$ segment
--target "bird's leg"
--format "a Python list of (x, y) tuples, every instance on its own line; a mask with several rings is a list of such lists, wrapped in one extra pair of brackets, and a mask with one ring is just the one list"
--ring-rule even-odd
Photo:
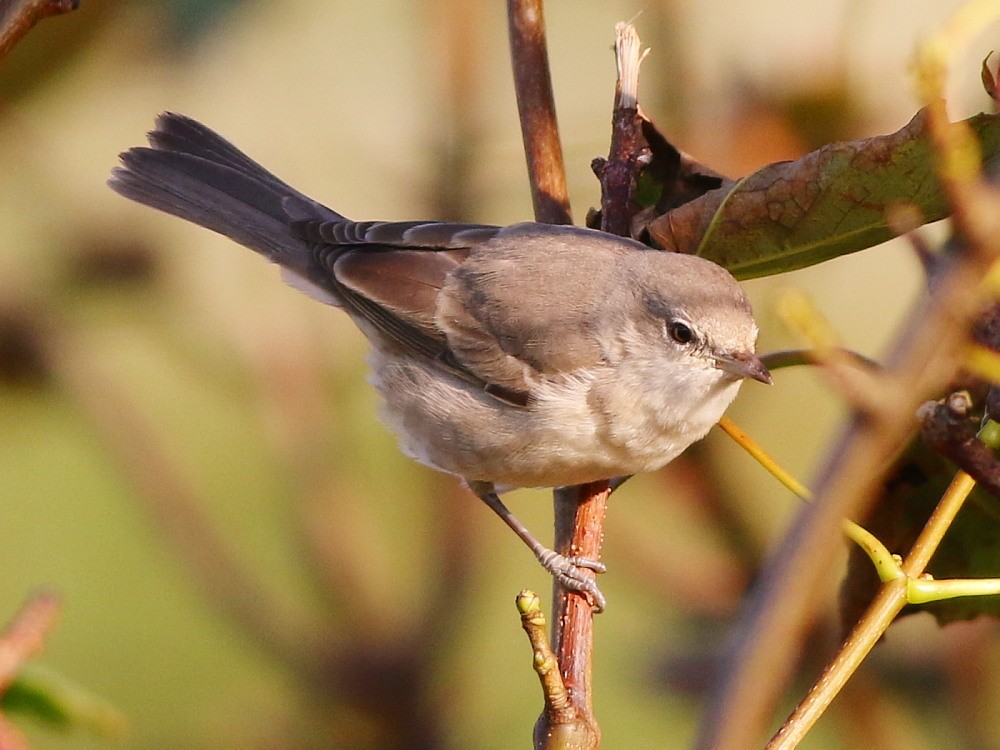
[(540, 543), (531, 533), (509, 510), (500, 499), (492, 483), (466, 480), (470, 490), (486, 503), (518, 536), (531, 550), (542, 567), (553, 576), (564, 588), (589, 596), (596, 612), (602, 612), (606, 605), (606, 600), (593, 578), (583, 573), (583, 568), (599, 573), (606, 572), (606, 566), (601, 562), (587, 558), (564, 556)]

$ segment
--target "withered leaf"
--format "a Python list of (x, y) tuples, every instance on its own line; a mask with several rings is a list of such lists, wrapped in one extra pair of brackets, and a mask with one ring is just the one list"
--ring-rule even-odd
[(997, 79), (991, 71), (988, 64), (993, 52), (991, 51), (983, 60), (981, 68), (981, 79), (985, 90), (988, 96), (995, 101), (1000, 101), (1000, 92), (998, 92)]
[(636, 199), (641, 205), (653, 207), (659, 215), (719, 188), (730, 189), (736, 182), (697, 162), (690, 156), (682, 152), (667, 140), (652, 121), (644, 117), (641, 121), (641, 130), (650, 152), (650, 161), (639, 177)]
[[(631, 236), (648, 244), (645, 229), (647, 224), (658, 216), (714, 190), (720, 189), (729, 190), (736, 183), (677, 149), (645, 115), (640, 115), (641, 133), (641, 147), (636, 157), (645, 164), (639, 172), (630, 200)], [(592, 209), (588, 214), (587, 227), (599, 229), (602, 223), (600, 211)], [(600, 180), (607, 161), (599, 157), (592, 162), (592, 168)]]
[[(701, 255), (724, 266), (738, 278), (746, 279), (794, 270), (877, 245), (893, 237), (886, 220), (886, 211), (900, 204), (911, 204), (927, 222), (947, 217), (948, 208), (934, 170), (925, 109), (920, 111), (905, 127), (895, 133), (857, 141), (832, 143), (795, 161), (770, 164), (737, 182), (730, 190), (727, 185), (680, 206), (648, 223), (649, 237), (662, 248)], [(965, 121), (979, 140), (984, 160), (1000, 152), (1000, 117), (981, 113)]]

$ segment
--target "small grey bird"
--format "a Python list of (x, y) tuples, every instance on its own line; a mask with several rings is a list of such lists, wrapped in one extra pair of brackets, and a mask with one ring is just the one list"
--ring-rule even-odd
[(370, 340), (372, 381), (384, 400), (382, 415), (406, 453), (426, 465), (458, 476), (528, 544), (540, 563), (566, 587), (589, 594), (598, 610), (605, 600), (586, 568), (604, 571), (598, 561), (565, 557), (539, 543), (505, 506), (496, 493), (513, 487), (558, 487), (626, 476), (660, 468), (706, 434), (731, 403), (745, 377), (770, 384), (770, 373), (754, 353), (758, 330), (748, 300), (729, 272), (699, 257), (654, 250), (630, 240), (583, 228), (526, 223), (505, 227), (435, 222), (354, 222), (291, 188), (210, 129), (187, 117), (166, 112), (149, 135), (150, 146), (125, 151), (108, 184), (121, 195), (225, 235), (280, 265), (287, 282), (322, 301), (345, 310)]

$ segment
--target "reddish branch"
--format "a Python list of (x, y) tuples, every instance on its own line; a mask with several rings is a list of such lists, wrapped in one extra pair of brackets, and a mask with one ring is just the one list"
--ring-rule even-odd
[[(519, 111), (537, 221), (568, 224), (571, 220), (548, 65), (541, 0), (508, 0), (511, 53)], [(600, 730), (592, 714), (592, 690), (593, 611), (589, 602), (578, 594), (565, 591), (556, 584), (553, 642), (563, 680), (575, 710), (560, 712), (545, 710), (536, 726), (535, 747), (557, 747), (596, 748), (600, 743)], [(636, 96), (639, 59), (638, 40), (632, 27), (620, 24), (617, 30), (619, 82), (616, 88), (612, 142), (608, 159), (601, 163), (602, 203), (602, 230), (628, 237), (631, 223), (630, 204), (639, 168), (637, 157), (643, 143)], [(599, 559), (607, 501), (611, 491), (607, 481), (556, 491), (556, 550), (565, 555)]]
[[(639, 170), (638, 155), (643, 145), (637, 100), (638, 70), (641, 57), (638, 38), (633, 27), (620, 23), (616, 29), (616, 48), (618, 71), (613, 118), (613, 127), (609, 157), (599, 168), (602, 191), (602, 231), (629, 237), (631, 222), (631, 200)], [(592, 716), (591, 695), (591, 679), (593, 632), (593, 611), (581, 597), (560, 592), (556, 604), (555, 645), (564, 677), (572, 694), (579, 695), (578, 706), (590, 720), (594, 731), (594, 746), (599, 743), (600, 730)], [(561, 553), (599, 560), (603, 538), (603, 524), (611, 488), (607, 482), (598, 482), (564, 491), (577, 496), (566, 499), (567, 508), (576, 501), (572, 540), (569, 550), (559, 548)], [(557, 540), (564, 538), (557, 521)]]
[[(567, 224), (572, 222), (548, 63), (542, 0), (508, 0), (510, 44), (516, 94), (536, 220), (549, 223)], [(592, 715), (591, 680), (593, 633), (593, 614), (590, 603), (577, 594), (565, 592), (556, 584), (554, 592), (553, 642), (564, 684), (572, 701), (573, 710), (560, 712), (544, 711), (535, 728), (535, 747), (561, 747), (596, 748), (600, 742), (599, 729)], [(569, 488), (555, 493), (556, 521), (555, 547), (560, 553), (599, 559), (604, 513), (609, 491), (604, 483), (580, 488)]]

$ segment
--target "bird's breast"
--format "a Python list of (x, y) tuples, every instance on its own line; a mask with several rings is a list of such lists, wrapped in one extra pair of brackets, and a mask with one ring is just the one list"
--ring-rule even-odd
[(619, 372), (582, 371), (535, 385), (529, 406), (519, 408), (490, 396), (474, 385), (451, 376), (429, 363), (375, 351), (370, 359), (373, 371), (372, 381), (383, 398), (382, 416), (406, 453), (425, 464), (465, 478), (509, 486), (544, 487), (577, 484), (659, 469), (707, 432), (736, 392), (724, 387), (697, 408), (620, 383)]

